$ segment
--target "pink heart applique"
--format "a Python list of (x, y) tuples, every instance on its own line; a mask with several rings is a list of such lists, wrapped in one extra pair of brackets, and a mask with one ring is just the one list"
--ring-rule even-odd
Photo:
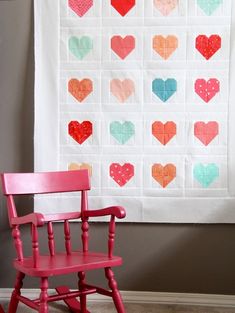
[(122, 81), (118, 79), (112, 79), (110, 83), (110, 89), (112, 93), (119, 101), (119, 102), (123, 103), (133, 94), (135, 90), (135, 86), (133, 81), (130, 79), (125, 79)]
[(170, 14), (176, 7), (178, 4), (178, 0), (154, 0), (154, 4), (157, 9), (162, 13), (162, 15), (166, 16)]
[(211, 121), (207, 123), (201, 121), (194, 123), (194, 135), (206, 146), (218, 135), (219, 131), (219, 126), (217, 122), (215, 121)]
[(204, 79), (197, 79), (195, 82), (195, 91), (207, 104), (220, 90), (220, 81), (215, 78), (211, 78), (207, 81)]
[(118, 163), (112, 163), (110, 166), (110, 177), (121, 187), (125, 185), (134, 175), (134, 167), (132, 164), (128, 163), (121, 165)]
[(131, 52), (135, 47), (135, 39), (134, 37), (130, 35), (123, 38), (120, 36), (113, 36), (111, 39), (111, 47), (114, 52), (122, 59), (125, 59)]
[(69, 7), (80, 17), (82, 17), (93, 5), (93, 0), (69, 0)]

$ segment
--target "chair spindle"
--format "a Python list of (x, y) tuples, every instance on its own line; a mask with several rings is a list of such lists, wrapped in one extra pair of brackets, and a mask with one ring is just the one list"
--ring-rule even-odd
[(17, 259), (20, 261), (24, 260), (23, 259), (23, 254), (22, 243), (20, 233), (19, 227), (18, 226), (14, 226), (12, 230), (12, 237), (13, 237), (16, 250), (17, 254)]
[(115, 217), (113, 214), (110, 219), (109, 230), (108, 248), (108, 254), (110, 258), (112, 257), (114, 248), (115, 231)]
[(51, 221), (49, 221), (47, 225), (48, 237), (48, 244), (50, 255), (53, 256), (55, 255), (55, 249), (54, 236), (53, 225)]
[(33, 259), (34, 267), (37, 268), (38, 259), (39, 255), (39, 249), (38, 236), (38, 232), (37, 225), (36, 227), (33, 223), (32, 225), (32, 229), (31, 227), (32, 235), (32, 245), (33, 255)]
[(70, 221), (66, 220), (64, 222), (64, 232), (65, 242), (65, 246), (67, 254), (67, 255), (71, 255), (71, 242), (70, 227), (69, 222)]

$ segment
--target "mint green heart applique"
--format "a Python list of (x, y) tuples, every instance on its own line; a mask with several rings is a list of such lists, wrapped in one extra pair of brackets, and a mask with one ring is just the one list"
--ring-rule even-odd
[(125, 144), (135, 133), (135, 127), (133, 123), (129, 121), (125, 121), (124, 123), (120, 123), (119, 121), (115, 121), (110, 124), (110, 134), (121, 144)]
[(69, 43), (68, 41), (69, 47), (69, 49), (72, 54), (80, 60), (82, 60), (93, 48), (93, 42), (91, 38), (87, 36), (83, 36), (79, 38), (75, 36), (73, 36), (69, 38)]
[(217, 165), (213, 163), (212, 163), (205, 165), (204, 165), (200, 163), (195, 165), (193, 170), (194, 178), (205, 188), (209, 187), (209, 185), (215, 181), (215, 179), (219, 177), (219, 169)]
[(205, 14), (209, 16), (213, 14), (220, 5), (222, 4), (223, 0), (197, 0), (198, 6), (203, 10)]

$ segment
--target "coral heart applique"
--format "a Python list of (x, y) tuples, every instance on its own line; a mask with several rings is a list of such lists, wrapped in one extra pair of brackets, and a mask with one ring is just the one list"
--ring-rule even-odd
[(221, 38), (220, 36), (215, 34), (216, 35), (211, 35), (209, 38), (205, 35), (200, 35), (196, 37), (196, 48), (206, 60), (209, 60), (221, 47)]
[(165, 39), (162, 35), (158, 35), (153, 37), (153, 48), (157, 54), (158, 53), (164, 60), (168, 59), (178, 47), (178, 39), (176, 36), (170, 35), (168, 35)]
[(218, 135), (219, 131), (219, 126), (217, 122), (215, 121), (211, 121), (207, 123), (201, 121), (194, 123), (194, 135), (206, 146)]
[(86, 163), (70, 163), (68, 166), (68, 170), (78, 170), (87, 169), (89, 173), (90, 176), (92, 176), (92, 166), (90, 164)]
[(173, 121), (169, 121), (165, 123), (165, 124), (159, 121), (155, 121), (152, 125), (152, 133), (155, 138), (164, 145), (166, 145), (176, 134), (176, 125)]
[(195, 91), (201, 99), (203, 99), (207, 104), (220, 90), (220, 83), (216, 78), (212, 78), (207, 81), (204, 79), (197, 79), (195, 82)]
[(86, 14), (86, 13), (93, 5), (93, 0), (69, 0), (69, 7), (80, 17), (81, 17)]
[(111, 39), (111, 48), (121, 59), (125, 59), (135, 48), (135, 38), (132, 36), (131, 35), (124, 37), (124, 38), (120, 36), (113, 36)]
[(80, 123), (77, 121), (71, 121), (68, 125), (68, 132), (71, 137), (77, 142), (80, 144), (81, 144), (89, 138), (92, 134), (92, 123), (89, 121), (84, 121), (81, 123)]
[(213, 163), (208, 164), (206, 165), (199, 163), (194, 166), (193, 173), (195, 179), (205, 188), (209, 187), (219, 176), (219, 169), (217, 165)]
[(135, 86), (134, 82), (130, 79), (125, 79), (122, 81), (118, 79), (112, 79), (110, 83), (110, 90), (113, 95), (117, 98), (119, 102), (124, 103), (135, 91)]
[(177, 6), (178, 4), (178, 0), (154, 0), (154, 4), (156, 8), (160, 11), (162, 15), (166, 16), (170, 14)]
[(152, 85), (152, 90), (154, 94), (164, 102), (166, 102), (177, 90), (177, 82), (175, 79), (171, 79), (169, 78), (165, 81), (162, 79), (158, 79), (160, 78), (153, 80)]
[(175, 165), (171, 164), (167, 164), (164, 166), (160, 164), (156, 163), (158, 164), (153, 164), (152, 169), (152, 177), (164, 188), (171, 182), (173, 181), (176, 176), (176, 169)]
[(197, 0), (197, 2), (198, 6), (202, 9), (205, 14), (209, 16), (213, 14), (218, 8), (221, 4), (222, 4), (223, 0)]
[(80, 60), (82, 60), (93, 48), (93, 42), (91, 38), (87, 36), (82, 36), (81, 38), (75, 37), (77, 36), (73, 36), (69, 38), (69, 43), (68, 41), (70, 51), (74, 56)]
[(118, 163), (112, 163), (110, 166), (110, 177), (121, 187), (125, 185), (134, 175), (134, 167), (132, 164), (128, 163), (121, 165)]
[(135, 127), (133, 123), (129, 121), (125, 121), (124, 123), (120, 123), (119, 121), (115, 121), (110, 124), (110, 134), (121, 144), (125, 144), (135, 133)]
[(84, 101), (84, 100), (93, 90), (93, 84), (91, 80), (86, 78), (87, 79), (82, 79), (80, 82), (78, 79), (72, 78), (74, 79), (70, 79), (68, 83), (68, 90), (73, 96), (75, 98), (80, 102)]
[(111, 0), (111, 4), (116, 11), (122, 16), (125, 16), (135, 5), (135, 0)]

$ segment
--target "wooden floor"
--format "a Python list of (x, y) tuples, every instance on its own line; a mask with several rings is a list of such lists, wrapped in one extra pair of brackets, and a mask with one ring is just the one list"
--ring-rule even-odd
[[(235, 313), (235, 307), (225, 307), (227, 308), (220, 307), (198, 306), (175, 305), (153, 304), (133, 304), (125, 303), (126, 313)], [(116, 313), (116, 311), (111, 303), (106, 304), (92, 302), (88, 307), (91, 313)], [(58, 313), (63, 312), (65, 313), (69, 311), (63, 303), (58, 303), (50, 305), (49, 313)], [(16, 313), (30, 313), (35, 311), (24, 306), (20, 305)], [(7, 303), (3, 303), (4, 308), (7, 313)]]

